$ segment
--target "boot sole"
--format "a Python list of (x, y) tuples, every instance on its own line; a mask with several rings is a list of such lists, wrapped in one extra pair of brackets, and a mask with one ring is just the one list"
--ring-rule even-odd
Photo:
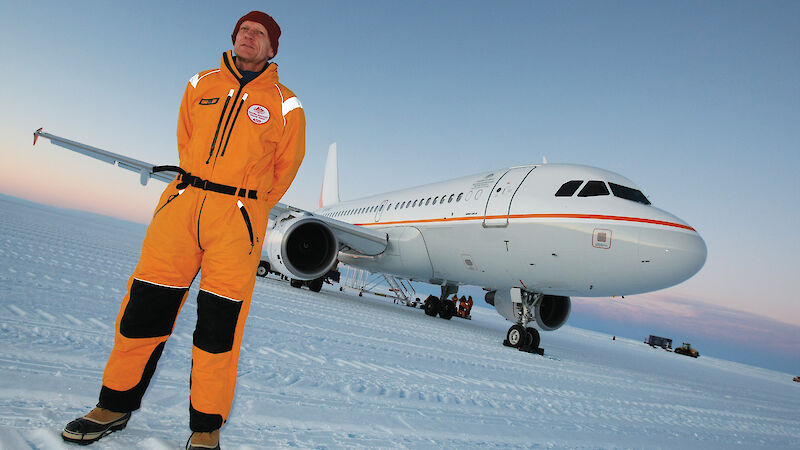
[(99, 432), (82, 434), (83, 433), (75, 433), (65, 430), (63, 430), (61, 435), (63, 440), (68, 442), (75, 443), (82, 445), (87, 445), (95, 442), (115, 431), (123, 430), (127, 425), (129, 417), (120, 423), (113, 424), (108, 428)]

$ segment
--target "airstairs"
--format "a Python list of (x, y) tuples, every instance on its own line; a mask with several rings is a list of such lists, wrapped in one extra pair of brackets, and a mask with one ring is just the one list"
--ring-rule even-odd
[[(410, 282), (406, 280), (400, 279), (388, 274), (380, 273), (374, 274), (368, 271), (344, 265), (340, 265), (339, 269), (342, 274), (340, 290), (346, 288), (351, 289), (357, 292), (361, 295), (365, 292), (384, 297), (391, 298), (397, 303), (403, 304), (407, 306), (416, 306), (416, 291)], [(388, 287), (389, 293), (381, 292), (377, 289), (385, 283)]]

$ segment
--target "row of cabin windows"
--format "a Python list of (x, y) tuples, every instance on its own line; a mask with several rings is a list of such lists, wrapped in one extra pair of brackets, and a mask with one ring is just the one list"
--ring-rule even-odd
[[(357, 214), (370, 213), (393, 209), (395, 210), (399, 209), (410, 208), (456, 202), (465, 201), (470, 200), (471, 192), (467, 194), (466, 199), (463, 192), (457, 195), (453, 194), (411, 200), (386, 204), (388, 205), (376, 205), (368, 207), (357, 208), (329, 213), (330, 217), (337, 217)], [(475, 195), (474, 199), (478, 199), (482, 192), (480, 189)]]
[[(609, 182), (608, 183), (614, 196), (647, 205), (651, 204), (644, 194), (640, 191), (636, 189)], [(609, 189), (604, 181), (592, 180), (586, 183), (577, 195), (579, 197), (589, 197), (610, 195)], [(572, 180), (565, 183), (559, 188), (555, 194), (556, 197), (571, 197), (584, 182), (583, 180)]]

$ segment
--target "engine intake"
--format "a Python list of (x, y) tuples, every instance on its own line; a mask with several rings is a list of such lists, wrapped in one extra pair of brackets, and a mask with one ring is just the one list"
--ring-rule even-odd
[(544, 295), (535, 308), (535, 317), (537, 324), (542, 330), (549, 331), (555, 330), (561, 327), (567, 320), (571, 311), (571, 301), (569, 297), (549, 295)]
[(312, 217), (290, 217), (279, 219), (276, 226), (267, 233), (266, 252), (270, 261), (276, 270), (292, 278), (300, 280), (312, 280), (323, 276), (335, 265), (338, 253), (339, 245), (338, 241), (331, 229), (324, 223)]

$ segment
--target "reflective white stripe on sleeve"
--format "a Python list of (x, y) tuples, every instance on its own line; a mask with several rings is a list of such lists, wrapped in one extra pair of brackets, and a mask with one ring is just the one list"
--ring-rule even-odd
[(282, 105), (282, 113), (285, 117), (287, 113), (297, 108), (302, 108), (302, 105), (297, 97), (293, 97), (284, 101)]
[(214, 73), (219, 72), (219, 69), (211, 71), (205, 74), (201, 77), (198, 73), (191, 77), (189, 81), (192, 85), (195, 89), (200, 79), (204, 78), (206, 76), (210, 75)]

